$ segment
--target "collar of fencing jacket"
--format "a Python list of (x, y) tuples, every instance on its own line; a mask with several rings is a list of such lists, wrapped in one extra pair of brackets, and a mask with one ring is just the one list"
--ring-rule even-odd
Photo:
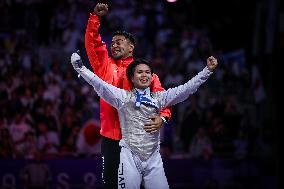
[(151, 106), (154, 107), (158, 109), (158, 107), (156, 103), (154, 101), (151, 95), (150, 89), (149, 87), (143, 90), (139, 89), (135, 89), (134, 91), (135, 93), (136, 99), (135, 103), (136, 107), (140, 107), (142, 103), (143, 104), (147, 106)]

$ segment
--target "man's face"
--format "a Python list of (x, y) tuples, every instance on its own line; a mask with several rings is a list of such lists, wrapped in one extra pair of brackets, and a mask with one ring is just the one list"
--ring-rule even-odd
[(152, 78), (152, 75), (151, 70), (148, 65), (142, 64), (138, 64), (135, 69), (134, 74), (131, 80), (133, 83), (135, 88), (142, 89), (144, 89), (150, 86)]
[(134, 47), (125, 37), (126, 36), (120, 35), (115, 35), (117, 36), (113, 36), (111, 46), (111, 52), (114, 59), (117, 59), (126, 58), (130, 56), (132, 56), (133, 51)]

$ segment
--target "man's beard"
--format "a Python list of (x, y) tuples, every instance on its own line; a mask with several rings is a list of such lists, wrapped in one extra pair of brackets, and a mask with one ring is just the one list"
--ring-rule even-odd
[(122, 58), (124, 57), (120, 54), (115, 56), (113, 55), (112, 55), (115, 60), (117, 60)]

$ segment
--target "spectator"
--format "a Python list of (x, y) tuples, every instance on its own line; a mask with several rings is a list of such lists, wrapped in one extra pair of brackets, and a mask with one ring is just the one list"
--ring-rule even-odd
[(39, 127), (38, 146), (39, 150), (41, 151), (42, 155), (46, 155), (48, 157), (52, 157), (57, 155), (58, 154), (59, 142), (59, 138), (57, 133), (56, 132), (49, 129), (47, 124), (43, 122), (42, 122), (37, 126)]
[(212, 144), (210, 139), (207, 135), (205, 130), (203, 128), (199, 128), (195, 136), (194, 136), (190, 146), (190, 157), (193, 158), (201, 158), (207, 160), (208, 160), (212, 157), (213, 153), (213, 151)]
[(1, 128), (0, 131), (0, 158), (9, 159), (11, 159), (15, 157), (15, 153), (14, 144), (11, 136), (8, 129), (6, 128)]
[(21, 170), (20, 171), (20, 177), (23, 182), (26, 189), (47, 189), (50, 187), (51, 179), (51, 172), (48, 166), (43, 161), (42, 157), (37, 153), (36, 154), (36, 155), (32, 162), (28, 164)]
[(19, 145), (19, 149), (17, 153), (18, 153), (18, 157), (26, 159), (32, 159), (34, 158), (36, 153), (38, 153), (37, 147), (37, 143), (36, 138), (34, 131), (27, 131), (25, 134), (25, 136), (23, 142)]

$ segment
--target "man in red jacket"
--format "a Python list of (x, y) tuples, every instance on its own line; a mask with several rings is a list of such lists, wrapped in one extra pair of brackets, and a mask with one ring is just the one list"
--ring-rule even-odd
[[(127, 67), (133, 60), (133, 54), (135, 46), (135, 39), (130, 33), (123, 31), (118, 31), (113, 34), (111, 46), (111, 51), (112, 57), (109, 57), (106, 45), (102, 40), (98, 31), (100, 24), (100, 17), (106, 15), (108, 10), (108, 4), (98, 3), (95, 7), (93, 13), (91, 13), (88, 22), (85, 35), (85, 46), (91, 66), (95, 73), (103, 80), (115, 86), (128, 90), (132, 90), (132, 85), (128, 80), (125, 72)], [(103, 157), (103, 176), (104, 188), (112, 189), (117, 187), (118, 172), (120, 152), (119, 141), (121, 138), (121, 134), (119, 120), (117, 110), (107, 103), (102, 99), (100, 99), (100, 118), (101, 126), (100, 133), (102, 136), (101, 152)], [(144, 126), (147, 132), (156, 132), (166, 120), (170, 118), (171, 114), (170, 109), (166, 109), (160, 112), (160, 116), (155, 116), (150, 119), (154, 121)], [(164, 90), (161, 85), (158, 76), (154, 74), (151, 85), (151, 90), (155, 92)]]

